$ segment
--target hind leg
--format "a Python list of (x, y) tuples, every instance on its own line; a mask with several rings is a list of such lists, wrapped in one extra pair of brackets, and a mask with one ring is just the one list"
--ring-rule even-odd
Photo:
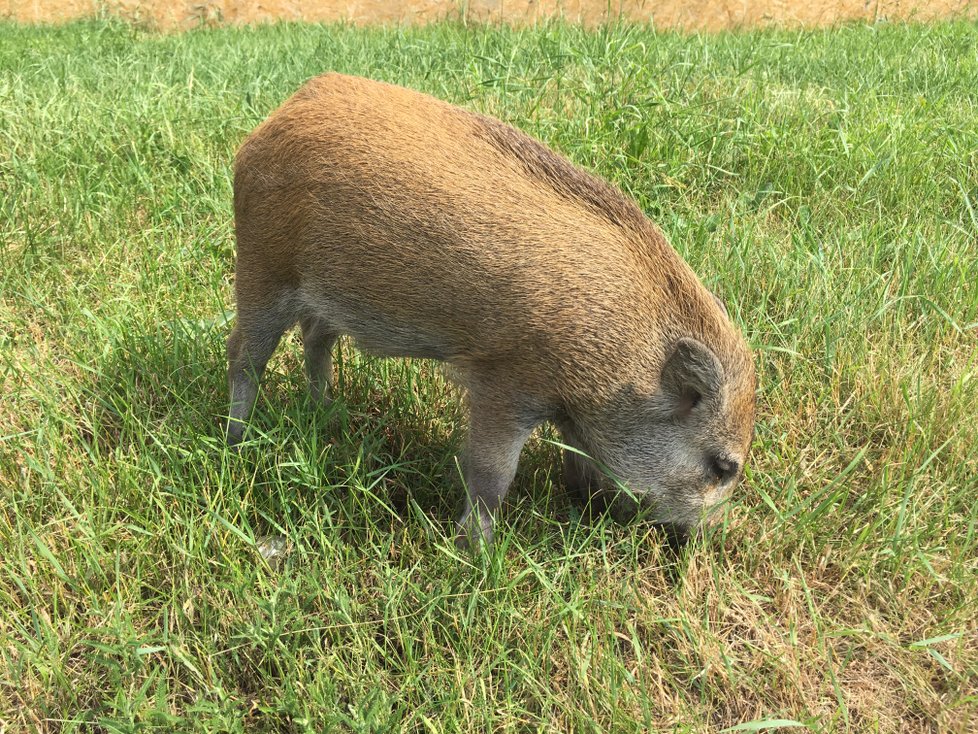
[(337, 338), (336, 332), (324, 321), (315, 317), (305, 317), (301, 321), (302, 338), (306, 371), (310, 395), (313, 401), (328, 403), (331, 395), (332, 363), (331, 350)]
[(242, 440), (245, 428), (245, 422), (252, 410), (257, 396), (260, 380), (266, 365), (284, 333), (295, 321), (280, 309), (246, 310), (239, 305), (238, 322), (228, 341), (227, 348), (229, 364), (228, 381), (231, 400), (227, 430), (228, 445), (235, 445)]

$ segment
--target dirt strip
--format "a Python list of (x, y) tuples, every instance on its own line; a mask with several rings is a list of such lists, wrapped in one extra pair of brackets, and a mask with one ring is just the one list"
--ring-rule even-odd
[(978, 18), (978, 0), (610, 0), (393, 0), (251, 0), (0, 0), (0, 16), (27, 22), (58, 22), (79, 17), (110, 14), (161, 29), (180, 29), (205, 24), (268, 22), (279, 19), (329, 22), (344, 21), (359, 24), (416, 24), (451, 18), (482, 22), (532, 23), (553, 16), (592, 25), (620, 16), (636, 21), (654, 23), (657, 27), (711, 30), (751, 26), (816, 27), (845, 21), (908, 20), (924, 21), (952, 17)]

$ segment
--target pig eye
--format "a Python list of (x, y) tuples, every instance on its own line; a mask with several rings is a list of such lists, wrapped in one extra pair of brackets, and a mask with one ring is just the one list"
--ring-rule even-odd
[(729, 481), (735, 477), (741, 469), (737, 461), (724, 456), (717, 455), (712, 457), (708, 461), (710, 474), (719, 481), (724, 483)]

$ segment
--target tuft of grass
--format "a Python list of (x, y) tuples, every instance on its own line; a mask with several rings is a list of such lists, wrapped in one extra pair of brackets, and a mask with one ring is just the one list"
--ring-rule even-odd
[[(521, 29), (442, 24), (409, 30), (287, 24), (164, 35), (114, 21), (43, 28), (0, 23), (0, 730), (7, 731), (761, 731), (787, 727), (822, 732), (973, 731), (978, 724), (978, 348), (978, 26), (969, 24), (846, 26), (826, 31), (680, 35), (625, 24), (587, 31), (557, 23)], [(556, 451), (545, 433), (527, 449), (493, 549), (476, 557), (454, 551), (451, 524), (460, 500), (454, 454), (459, 447), (460, 396), (431, 363), (376, 360), (341, 344), (336, 406), (318, 413), (305, 403), (296, 342), (287, 340), (270, 366), (251, 443), (238, 456), (223, 448), (220, 427), (226, 404), (223, 355), (233, 262), (230, 165), (239, 140), (306, 79), (330, 69), (414, 87), (516, 124), (631, 193), (726, 304), (757, 352), (761, 378), (760, 419), (747, 477), (715, 536), (676, 558), (649, 526), (584, 520), (559, 487)], [(266, 562), (261, 552), (268, 536), (285, 536), (284, 554)]]

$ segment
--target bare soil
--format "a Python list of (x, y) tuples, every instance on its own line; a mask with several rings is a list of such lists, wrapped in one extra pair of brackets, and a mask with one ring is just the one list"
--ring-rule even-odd
[(548, 17), (561, 16), (571, 21), (594, 24), (620, 16), (636, 21), (651, 22), (660, 27), (706, 30), (756, 26), (818, 27), (846, 21), (905, 20), (923, 21), (954, 17), (978, 18), (978, 0), (421, 0), (417, 0), (231, 0), (0, 0), (0, 16), (27, 22), (54, 22), (107, 13), (165, 29), (187, 28), (202, 24), (267, 22), (280, 19), (330, 22), (419, 24), (452, 17), (479, 22), (531, 23)]

